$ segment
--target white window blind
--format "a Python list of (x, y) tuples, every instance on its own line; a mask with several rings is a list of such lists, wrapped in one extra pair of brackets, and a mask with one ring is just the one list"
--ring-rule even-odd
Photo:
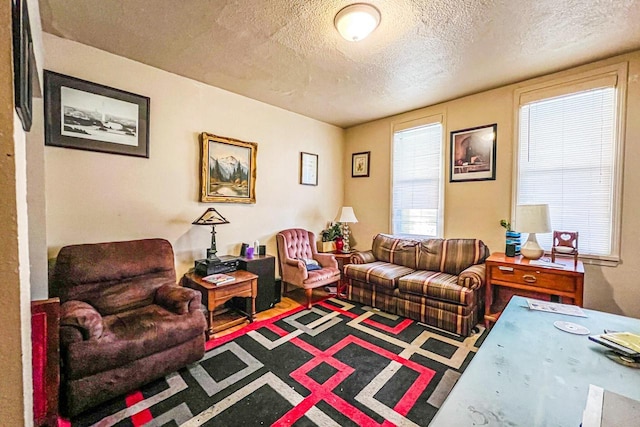
[(392, 192), (392, 233), (400, 235), (433, 236), (441, 236), (442, 224), (441, 214), (442, 200), (442, 127), (441, 122), (394, 132), (393, 149)]
[[(551, 224), (554, 230), (579, 231), (579, 252), (584, 255), (609, 256), (614, 252), (614, 210), (616, 182), (616, 87), (602, 87), (535, 101), (520, 106), (519, 117), (519, 141), (517, 195), (517, 204), (540, 203), (549, 203)], [(552, 245), (552, 232), (537, 235), (542, 248), (550, 249)]]

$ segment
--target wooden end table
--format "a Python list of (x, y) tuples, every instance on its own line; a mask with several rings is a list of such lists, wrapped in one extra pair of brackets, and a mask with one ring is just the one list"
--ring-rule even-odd
[(564, 269), (553, 268), (545, 266), (531, 265), (529, 260), (521, 256), (508, 257), (503, 253), (494, 253), (486, 259), (485, 317), (484, 315), (485, 327), (489, 328), (490, 323), (495, 323), (499, 317), (504, 307), (492, 307), (494, 300), (494, 287), (498, 286), (512, 289), (516, 292), (521, 291), (532, 292), (557, 296), (570, 299), (573, 304), (583, 307), (583, 299), (584, 267), (581, 261), (574, 265), (574, 259), (556, 258), (555, 262), (564, 265)]
[(330, 252), (335, 257), (338, 264), (338, 268), (340, 272), (340, 279), (336, 287), (336, 296), (338, 297), (347, 295), (343, 292), (343, 288), (346, 284), (344, 276), (344, 266), (350, 263), (350, 259), (352, 255), (355, 251), (347, 253), (337, 252)]
[[(182, 281), (183, 286), (197, 290), (202, 293), (202, 302), (207, 311), (208, 334), (208, 338), (218, 331), (243, 323), (247, 319), (252, 323), (256, 312), (255, 303), (257, 292), (257, 286), (258, 276), (243, 270), (237, 270), (236, 272), (224, 273), (233, 276), (236, 280), (232, 282), (217, 285), (204, 281), (201, 276), (197, 275), (191, 270), (183, 276)], [(228, 310), (220, 310), (219, 307), (234, 297), (251, 297), (251, 313), (246, 313), (240, 310), (244, 316), (240, 318), (214, 326), (214, 317)]]

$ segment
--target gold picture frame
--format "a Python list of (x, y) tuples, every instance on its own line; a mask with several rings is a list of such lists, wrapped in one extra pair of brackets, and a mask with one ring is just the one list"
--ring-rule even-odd
[(201, 202), (220, 203), (256, 203), (255, 189), (256, 181), (257, 142), (246, 142), (230, 138), (213, 135), (203, 132), (201, 136)]

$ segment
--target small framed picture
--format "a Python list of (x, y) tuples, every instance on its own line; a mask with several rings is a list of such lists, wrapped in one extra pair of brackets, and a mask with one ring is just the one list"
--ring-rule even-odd
[(149, 113), (150, 99), (147, 97), (45, 70), (44, 75), (45, 145), (84, 150), (149, 158)]
[(369, 177), (369, 171), (370, 151), (365, 152), (352, 153), (352, 177)]
[(450, 178), (449, 182), (457, 182), (487, 180), (496, 180), (496, 160), (497, 124), (492, 124), (483, 126), (454, 131), (450, 135), (451, 153)]
[(300, 184), (305, 185), (309, 185), (318, 186), (318, 155), (304, 152), (301, 152), (300, 161)]

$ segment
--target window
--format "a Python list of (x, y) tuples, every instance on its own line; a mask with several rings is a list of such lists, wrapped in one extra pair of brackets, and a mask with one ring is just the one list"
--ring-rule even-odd
[[(548, 203), (553, 230), (579, 231), (579, 250), (581, 255), (616, 261), (618, 256), (620, 196), (618, 122), (623, 104), (618, 83), (621, 79), (616, 72), (581, 80), (578, 84), (570, 83), (519, 94), (519, 124), (517, 170), (517, 204)], [(542, 247), (550, 249), (552, 245), (552, 232), (537, 235)]]
[[(443, 139), (441, 116), (437, 116), (433, 122), (422, 120), (423, 124), (411, 127), (401, 126), (394, 126), (392, 172), (392, 194), (391, 225), (392, 233), (398, 235), (433, 236), (442, 236), (442, 171), (443, 157), (442, 153)], [(414, 121), (409, 125), (416, 125)]]

